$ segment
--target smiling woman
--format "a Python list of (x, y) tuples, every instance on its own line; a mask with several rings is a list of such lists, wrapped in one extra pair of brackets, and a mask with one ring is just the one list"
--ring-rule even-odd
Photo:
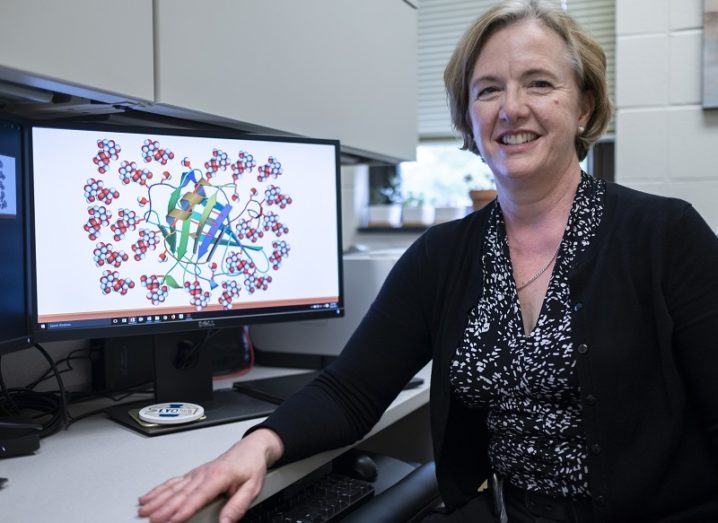
[[(715, 487), (702, 489), (701, 501), (689, 508), (697, 483), (717, 484), (718, 470), (709, 465), (683, 493), (638, 510), (629, 493), (659, 488), (654, 473), (633, 474), (659, 461), (678, 475), (669, 446), (655, 448), (649, 460), (644, 453), (651, 423), (669, 418), (648, 407), (656, 388), (685, 397), (688, 390), (657, 384), (662, 373), (680, 373), (697, 395), (692, 398), (708, 416), (695, 424), (710, 427), (718, 409), (705, 391), (706, 381), (696, 377), (684, 362), (669, 369), (659, 363), (665, 355), (681, 360), (697, 347), (679, 339), (680, 298), (661, 295), (663, 285), (645, 280), (658, 266), (649, 251), (664, 248), (677, 237), (665, 225), (678, 223), (691, 213), (691, 258), (707, 246), (706, 255), (718, 262), (718, 241), (688, 204), (635, 193), (587, 176), (578, 166), (592, 143), (604, 133), (612, 113), (606, 85), (605, 56), (599, 45), (562, 10), (542, 0), (508, 0), (498, 3), (472, 24), (455, 50), (444, 74), (453, 122), (465, 142), (463, 147), (484, 158), (496, 178), (498, 201), (485, 213), (488, 224), (483, 237), (481, 264), (483, 284), (476, 306), (470, 311), (461, 343), (452, 356), (449, 378), (454, 399), (474, 413), (487, 410), (489, 468), (507, 483), (503, 496), (496, 496), (501, 521), (536, 521), (540, 519), (583, 521), (659, 520), (673, 514), (680, 520), (697, 510), (705, 520), (716, 519), (718, 499)], [(672, 341), (638, 335), (631, 347), (615, 353), (607, 348), (622, 345), (629, 332), (663, 322), (656, 313), (637, 321), (608, 322), (601, 295), (628, 297), (622, 289), (640, 286), (647, 282), (639, 299), (623, 311), (633, 318), (643, 309), (640, 303), (661, 302), (671, 312)], [(467, 520), (486, 512), (486, 501), (476, 497), (458, 512)], [(615, 385), (637, 379), (639, 371), (642, 379), (630, 389), (643, 398), (633, 404)], [(642, 420), (627, 435), (623, 424), (610, 424), (607, 417)], [(675, 271), (676, 284), (698, 290), (703, 285)], [(580, 316), (586, 302), (594, 303), (590, 328)], [(705, 282), (718, 291), (718, 270), (712, 268)], [(640, 267), (619, 278), (614, 271), (637, 262)], [(714, 296), (707, 305), (712, 318), (718, 318), (718, 303)], [(697, 464), (702, 459), (688, 451), (680, 457)], [(635, 464), (631, 470), (616, 461), (619, 455)], [(614, 471), (609, 485), (600, 476), (608, 470)], [(648, 218), (668, 211), (667, 222)], [(651, 239), (639, 247), (639, 239), (650, 231)], [(668, 209), (683, 206), (683, 218)], [(633, 243), (630, 254), (617, 244)], [(661, 429), (659, 439), (672, 439)], [(613, 246), (606, 243), (607, 233), (613, 237)], [(598, 395), (604, 399), (596, 410)]]

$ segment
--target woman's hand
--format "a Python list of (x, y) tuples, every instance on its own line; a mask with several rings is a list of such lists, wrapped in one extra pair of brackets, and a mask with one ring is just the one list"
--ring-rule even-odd
[(259, 429), (237, 443), (219, 457), (192, 470), (184, 475), (170, 479), (139, 498), (140, 507), (137, 514), (142, 517), (149, 517), (152, 523), (163, 522), (182, 522), (187, 520), (209, 502), (222, 493), (226, 493), (229, 499), (220, 512), (220, 523), (236, 522), (244, 516), (251, 503), (261, 491), (268, 468), (280, 458), (283, 452), (283, 445), (276, 433), (268, 429)]

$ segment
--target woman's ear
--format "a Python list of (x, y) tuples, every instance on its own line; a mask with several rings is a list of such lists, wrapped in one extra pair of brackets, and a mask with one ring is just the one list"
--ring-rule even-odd
[(595, 98), (593, 91), (582, 91), (580, 103), (581, 104), (580, 108), (579, 125), (585, 128), (587, 125), (594, 111), (595, 107)]

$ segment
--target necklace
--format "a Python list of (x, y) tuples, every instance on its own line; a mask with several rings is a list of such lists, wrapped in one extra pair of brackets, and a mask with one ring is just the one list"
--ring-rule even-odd
[[(531, 277), (523, 282), (517, 285), (517, 292), (521, 291), (539, 278), (551, 265), (556, 258), (560, 249), (561, 241), (559, 243), (551, 258), (545, 266), (538, 271)], [(507, 236), (507, 243), (510, 248), (510, 243)]]

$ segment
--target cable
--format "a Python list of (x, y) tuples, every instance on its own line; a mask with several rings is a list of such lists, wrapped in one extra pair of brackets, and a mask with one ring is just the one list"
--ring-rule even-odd
[(212, 337), (216, 335), (220, 331), (217, 329), (213, 330), (207, 330), (205, 335), (203, 339), (195, 343), (193, 347), (184, 354), (178, 354), (178, 358), (177, 363), (178, 368), (185, 369), (190, 367), (193, 362), (194, 358), (198, 352), (207, 342)]
[(8, 403), (11, 410), (11, 413), (16, 414), (20, 411), (19, 410), (12, 397), (9, 393), (3, 378), (2, 369), (2, 357), (0, 354), (0, 387)]
[[(70, 392), (66, 390), (61, 374), (75, 370), (71, 361), (91, 359), (89, 348), (72, 350), (66, 357), (55, 361), (41, 344), (34, 344), (36, 348), (48, 362), (49, 368), (26, 387), (8, 389), (2, 374), (2, 360), (0, 356), (0, 388), (5, 399), (0, 404), (0, 408), (18, 415), (22, 411), (33, 411), (27, 416), (33, 419), (49, 418), (42, 422), (43, 428), (39, 437), (45, 437), (55, 433), (61, 427), (65, 428), (82, 419), (104, 412), (104, 408), (84, 413), (78, 416), (71, 417), (68, 406), (93, 399), (106, 398), (118, 403), (133, 394), (153, 394), (153, 384), (150, 382), (121, 389), (86, 392)], [(191, 364), (196, 355), (219, 330), (208, 330), (203, 338), (195, 343), (182, 357), (182, 365), (186, 367)], [(249, 348), (249, 366), (236, 375), (244, 375), (253, 368), (255, 359), (254, 348), (250, 336), (249, 327), (245, 326), (238, 330), (241, 334), (242, 339), (238, 344)], [(39, 392), (34, 390), (39, 384), (53, 377), (57, 380), (59, 390)], [(77, 356), (81, 351), (89, 351), (86, 356)], [(136, 403), (133, 401), (119, 404), (121, 405)], [(63, 364), (68, 368), (60, 369)]]
[[(90, 354), (91, 350), (90, 348), (83, 348), (79, 349), (76, 349), (70, 352), (66, 357), (61, 359), (56, 362), (57, 367), (64, 363), (68, 368), (60, 371), (60, 374), (74, 370), (74, 368), (69, 361), (76, 360), (90, 360), (91, 358)], [(53, 377), (52, 371), (52, 367), (50, 367), (37, 379), (25, 387), (33, 391), (37, 385), (42, 382)], [(87, 356), (73, 356), (77, 353), (83, 351), (88, 351)]]
[(0, 387), (2, 390), (3, 394), (7, 397), (8, 397), (8, 393), (7, 388), (4, 381), (2, 373), (2, 356), (0, 353)]
[[(85, 348), (73, 350), (65, 358), (55, 361), (41, 345), (34, 344), (49, 364), (49, 368), (40, 376), (27, 386), (8, 388), (2, 376), (2, 360), (0, 356), (0, 389), (3, 395), (0, 399), (0, 412), (15, 415), (22, 415), (44, 425), (38, 436), (43, 438), (53, 434), (62, 427), (67, 427), (79, 420), (104, 412), (104, 408), (94, 410), (74, 417), (69, 414), (69, 405), (101, 398), (106, 398), (118, 403), (133, 394), (153, 394), (153, 383), (149, 382), (120, 389), (108, 389), (100, 391), (82, 392), (71, 392), (66, 390), (61, 374), (74, 370), (71, 360), (90, 359), (89, 351), (87, 356), (76, 356), (78, 352), (89, 350)], [(34, 390), (40, 383), (53, 377), (57, 378), (58, 390), (40, 392)], [(61, 370), (57, 367), (64, 364), (68, 367)]]
[(68, 404), (75, 404), (96, 399), (103, 398), (109, 399), (115, 402), (119, 401), (133, 394), (147, 394), (154, 393), (154, 386), (153, 382), (148, 382), (119, 389), (107, 389), (98, 391), (82, 392), (70, 392)]
[(55, 363), (45, 349), (36, 344), (38, 349), (49, 362), (56, 375), (61, 392), (59, 395), (52, 392), (38, 392), (25, 388), (16, 388), (8, 389), (2, 377), (2, 372), (0, 368), (0, 386), (5, 397), (5, 402), (14, 414), (18, 415), (23, 411), (34, 411), (40, 414), (31, 415), (32, 419), (50, 417), (47, 421), (42, 423), (43, 427), (40, 433), (40, 437), (45, 437), (54, 433), (59, 429), (61, 425), (67, 426), (67, 416), (66, 405), (64, 401), (65, 396), (63, 383)]
[(67, 429), (68, 423), (67, 400), (64, 384), (61, 376), (57, 369), (54, 361), (47, 351), (39, 344), (35, 343), (34, 345), (42, 354), (46, 358), (52, 369), (57, 379), (59, 390), (60, 399), (61, 417), (63, 426)]
[(246, 374), (252, 370), (254, 365), (254, 349), (250, 334), (249, 326), (242, 327), (242, 332), (245, 344), (248, 347), (250, 360), (247, 368), (239, 372), (236, 376), (238, 377)]
[[(18, 413), (22, 411), (24, 417), (28, 417), (34, 420), (38, 420), (43, 426), (39, 436), (43, 438), (55, 433), (62, 425), (62, 405), (60, 399), (56, 393), (52, 393), (31, 391), (21, 388), (12, 388), (7, 391), (13, 398), (18, 409)], [(40, 414), (31, 414), (26, 412), (33, 411)], [(49, 418), (44, 421), (39, 421), (43, 417)]]
[(237, 340), (237, 344), (242, 347), (247, 347), (249, 354), (249, 362), (247, 367), (235, 372), (229, 372), (225, 374), (220, 374), (213, 376), (213, 381), (240, 377), (250, 372), (253, 368), (255, 361), (255, 351), (251, 339), (249, 326), (244, 326), (235, 330), (241, 332), (242, 337)]
[(2, 377), (2, 372), (0, 368), (0, 384), (6, 401), (1, 405), (6, 412), (10, 408), (13, 415), (20, 415), (22, 411), (33, 411), (37, 413), (29, 416), (33, 419), (39, 419), (45, 417), (50, 418), (42, 423), (43, 427), (39, 434), (41, 438), (55, 433), (62, 425), (67, 426), (67, 407), (64, 401), (64, 385), (54, 362), (47, 352), (41, 346), (35, 345), (48, 361), (55, 372), (62, 393), (50, 392), (37, 392), (27, 388), (14, 388), (8, 389)]
[[(48, 373), (47, 375), (36, 381), (26, 387), (31, 390), (34, 390), (36, 386), (43, 382), (55, 378), (54, 374)], [(63, 360), (59, 360), (56, 364), (59, 368), (60, 363), (66, 363), (68, 368), (63, 369), (59, 371), (59, 374), (65, 374), (74, 371), (75, 369), (70, 363)], [(90, 359), (88, 355), (88, 357), (76, 357), (70, 358), (74, 360), (79, 360)]]

